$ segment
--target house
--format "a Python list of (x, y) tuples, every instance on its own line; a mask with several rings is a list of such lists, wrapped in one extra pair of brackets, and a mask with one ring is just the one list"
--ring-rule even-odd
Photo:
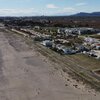
[(100, 59), (100, 50), (92, 50), (89, 52), (89, 56), (95, 57), (96, 59)]
[(75, 51), (71, 49), (66, 47), (66, 46), (60, 44), (56, 44), (58, 45), (55, 45), (55, 49), (58, 53), (63, 54), (75, 54), (76, 52)]
[(100, 43), (98, 44), (96, 44), (96, 49), (99, 50), (100, 50)]
[(89, 44), (98, 43), (99, 41), (99, 40), (94, 38), (88, 37), (87, 36), (84, 40), (85, 42)]
[(58, 50), (61, 50), (63, 46), (64, 45), (58, 44), (56, 46), (55, 44), (55, 48)]
[(80, 46), (76, 46), (77, 53), (78, 52), (84, 52), (84, 51), (88, 52), (90, 50), (83, 45), (78, 45)]
[(96, 59), (100, 59), (100, 50), (95, 50), (95, 54), (97, 55)]
[(43, 46), (50, 47), (51, 48), (53, 44), (52, 41), (48, 40), (46, 40), (41, 43)]
[(57, 44), (61, 44), (68, 43), (70, 42), (64, 39), (56, 39), (53, 41)]
[(61, 50), (63, 55), (64, 54), (75, 54), (76, 52), (75, 51), (70, 49), (71, 48), (62, 48)]
[(42, 36), (43, 40), (52, 40), (51, 35), (47, 35), (43, 34)]
[(59, 34), (61, 34), (65, 33), (65, 28), (61, 28), (57, 30), (58, 35)]
[(40, 26), (34, 26), (35, 29), (40, 29)]
[(61, 34), (65, 34), (67, 36), (71, 35), (75, 35), (88, 34), (95, 33), (95, 30), (92, 28), (83, 27), (80, 27), (76, 28), (64, 28), (58, 29), (58, 33)]
[(90, 34), (94, 32), (95, 30), (93, 28), (89, 28), (83, 27), (82, 28), (78, 28), (77, 31), (77, 32), (79, 35), (86, 34)]

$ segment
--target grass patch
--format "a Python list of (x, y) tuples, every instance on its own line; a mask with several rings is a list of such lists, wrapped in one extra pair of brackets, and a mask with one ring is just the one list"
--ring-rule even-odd
[(100, 35), (94, 35), (90, 36), (90, 37), (98, 39), (100, 39)]
[(81, 54), (78, 54), (70, 56), (83, 66), (85, 66), (83, 67), (88, 69), (86, 70), (94, 70), (100, 68), (100, 60), (98, 60), (92, 57), (90, 57), (86, 55)]

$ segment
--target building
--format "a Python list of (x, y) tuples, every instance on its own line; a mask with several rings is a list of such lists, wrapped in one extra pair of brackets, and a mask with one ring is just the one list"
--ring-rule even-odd
[(91, 44), (95, 43), (99, 43), (99, 40), (94, 38), (88, 37), (87, 36), (84, 40), (86, 43)]
[(51, 48), (53, 44), (52, 41), (48, 40), (46, 40), (41, 43), (43, 46), (50, 47)]
[(58, 29), (58, 33), (61, 34), (66, 34), (66, 36), (73, 34), (75, 35), (88, 34), (95, 33), (96, 31), (96, 30), (92, 28), (83, 27), (79, 27), (77, 28), (64, 28)]
[(96, 44), (96, 49), (99, 50), (100, 50), (100, 43), (98, 44)]
[(100, 50), (91, 50), (93, 51), (89, 52), (89, 55), (96, 58), (96, 59), (100, 59)]

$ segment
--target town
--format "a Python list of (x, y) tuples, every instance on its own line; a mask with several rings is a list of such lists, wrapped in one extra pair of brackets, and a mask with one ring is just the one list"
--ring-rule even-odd
[(88, 55), (90, 58), (90, 56), (95, 58), (96, 59), (100, 59), (100, 29), (91, 28), (87, 27), (66, 28), (52, 27), (45, 27), (35, 26), (32, 28), (19, 28), (14, 27), (14, 29), (12, 26), (11, 30), (17, 32), (21, 33), (19, 34), (24, 34), (24, 36), (31, 37), (33, 40), (38, 42), (44, 46), (51, 49), (56, 52), (57, 52), (62, 55), (66, 55), (77, 54), (81, 53), (85, 55)]

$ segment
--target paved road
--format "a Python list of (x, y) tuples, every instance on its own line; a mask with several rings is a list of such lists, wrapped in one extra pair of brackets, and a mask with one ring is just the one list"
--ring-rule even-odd
[(4, 32), (1, 31), (0, 34), (0, 100), (100, 100), (99, 95), (95, 96), (92, 95), (94, 94), (88, 94), (79, 90), (69, 86), (65, 86), (65, 83), (63, 79), (57, 75), (57, 74), (51, 66), (54, 66), (48, 62), (44, 61), (44, 58), (40, 55), (34, 50), (32, 50), (25, 44), (24, 40), (19, 37), (21, 36), (14, 35)]

